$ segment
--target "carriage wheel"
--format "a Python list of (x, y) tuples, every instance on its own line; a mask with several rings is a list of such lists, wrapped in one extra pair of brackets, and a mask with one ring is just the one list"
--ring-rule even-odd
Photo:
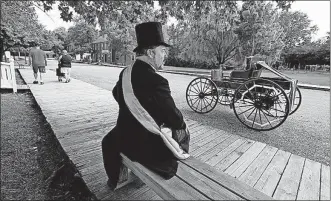
[(287, 96), (284, 90), (276, 83), (272, 81), (265, 79), (252, 79), (247, 81), (243, 84), (238, 87), (234, 95), (232, 103), (234, 112), (239, 121), (249, 128), (260, 131), (266, 131), (271, 130), (281, 125), (285, 121), (289, 114), (289, 101)]
[(232, 93), (231, 89), (225, 88), (221, 88), (220, 92), (219, 93), (219, 103), (222, 105), (230, 105), (232, 101), (232, 97), (233, 93)]
[[(297, 86), (296, 89), (294, 102), (291, 108), (291, 110), (289, 114), (290, 115), (291, 115), (295, 112), (296, 112), (299, 107), (301, 104), (302, 99), (301, 92)], [(289, 89), (287, 92), (286, 90), (287, 97), (289, 97), (290, 93)]]
[[(296, 112), (298, 108), (299, 108), (301, 104), (302, 98), (301, 92), (297, 86), (296, 89), (294, 102), (293, 104), (290, 112), (289, 115), (291, 115), (295, 112)], [(289, 93), (288, 94), (289, 96)]]
[(214, 109), (215, 108), (218, 101), (218, 93), (216, 84), (211, 80), (207, 78), (202, 77), (198, 77), (198, 78), (193, 79), (189, 84), (186, 91), (186, 99), (188, 104), (192, 110), (198, 113), (207, 113)]

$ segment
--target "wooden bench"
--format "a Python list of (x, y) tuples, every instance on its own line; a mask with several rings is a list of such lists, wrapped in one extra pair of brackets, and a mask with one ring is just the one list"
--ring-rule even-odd
[(140, 179), (154, 191), (157, 195), (166, 200), (242, 200), (272, 200), (272, 198), (231, 176), (219, 171), (208, 165), (192, 157), (185, 160), (178, 161), (178, 169), (176, 174), (173, 178), (166, 180), (137, 162), (134, 162), (121, 153), (122, 161), (124, 165), (128, 168)]

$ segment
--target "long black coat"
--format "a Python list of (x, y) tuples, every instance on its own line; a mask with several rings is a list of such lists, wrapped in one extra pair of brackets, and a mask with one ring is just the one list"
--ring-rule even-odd
[[(121, 163), (119, 153), (122, 152), (133, 161), (137, 161), (144, 165), (150, 169), (155, 171), (166, 179), (171, 178), (176, 173), (178, 164), (175, 157), (162, 141), (161, 137), (146, 130), (135, 118), (128, 109), (123, 98), (122, 81), (123, 70), (119, 75), (119, 80), (113, 90), (113, 95), (119, 105), (119, 112), (117, 124), (103, 140), (102, 145), (105, 168), (109, 178), (113, 185), (116, 186), (118, 179), (119, 168)], [(137, 59), (133, 66), (131, 80), (134, 93), (140, 103), (151, 116), (159, 126), (163, 124), (167, 127), (174, 129), (185, 129), (186, 125), (184, 121), (181, 113), (177, 108), (172, 97), (168, 81), (160, 75), (156, 73), (154, 69), (149, 64)]]

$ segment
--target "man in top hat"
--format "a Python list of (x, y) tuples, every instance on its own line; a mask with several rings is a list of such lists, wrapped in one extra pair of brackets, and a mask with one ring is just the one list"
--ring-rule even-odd
[(123, 153), (133, 161), (137, 161), (146, 167), (154, 171), (168, 180), (175, 175), (178, 166), (177, 159), (184, 159), (188, 157), (188, 144), (189, 138), (186, 138), (186, 143), (183, 148), (174, 142), (173, 139), (160, 130), (161, 126), (167, 127), (173, 130), (187, 130), (182, 114), (177, 108), (172, 97), (168, 81), (156, 72), (162, 68), (166, 54), (166, 48), (171, 46), (164, 42), (161, 23), (157, 22), (148, 22), (139, 24), (135, 27), (138, 46), (134, 50), (137, 56), (136, 60), (133, 65), (126, 68), (120, 73), (118, 81), (112, 92), (115, 99), (119, 105), (119, 113), (116, 126), (102, 139), (102, 148), (104, 164), (106, 172), (109, 178), (108, 184), (111, 188), (115, 188), (119, 179), (119, 175), (121, 160), (119, 153)]

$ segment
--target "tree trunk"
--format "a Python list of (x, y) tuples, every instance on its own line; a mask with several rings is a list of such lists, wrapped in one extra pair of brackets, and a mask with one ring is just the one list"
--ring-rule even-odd
[(26, 50), (25, 51), (25, 64), (27, 64), (27, 63)]
[(252, 44), (252, 48), (251, 55), (249, 56), (254, 56), (255, 46), (255, 42), (254, 37), (253, 35)]
[(4, 51), (4, 47), (3, 40), (0, 40), (1, 47), (0, 50), (0, 62), (4, 61), (3, 60)]

